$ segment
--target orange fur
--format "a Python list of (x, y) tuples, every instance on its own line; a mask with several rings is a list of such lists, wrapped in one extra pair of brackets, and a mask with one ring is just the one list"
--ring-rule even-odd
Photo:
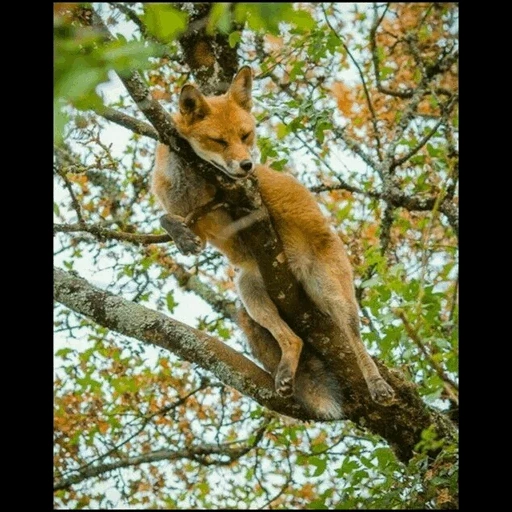
[[(182, 90), (179, 104), (180, 110), (173, 118), (181, 135), (188, 140), (196, 153), (233, 179), (243, 179), (254, 171), (261, 196), (281, 240), (290, 269), (322, 312), (331, 316), (355, 354), (373, 399), (387, 405), (392, 400), (393, 391), (383, 379), (360, 339), (357, 303), (355, 299), (351, 266), (340, 238), (331, 228), (310, 192), (293, 177), (256, 163), (257, 155), (254, 119), (250, 112), (252, 105), (251, 95), (252, 77), (250, 68), (245, 67), (239, 71), (227, 93), (216, 97), (204, 97), (194, 86), (186, 85)], [(294, 393), (305, 405), (324, 418), (340, 417), (338, 390), (335, 381), (329, 374), (328, 365), (306, 349), (301, 360), (303, 342), (282, 319), (267, 292), (257, 264), (238, 236), (238, 232), (253, 221), (257, 216), (234, 221), (226, 210), (219, 208), (208, 212), (188, 227), (200, 240), (194, 240), (182, 221), (194, 211), (206, 205), (215, 197), (215, 188), (196, 173), (184, 171), (165, 145), (158, 144), (152, 188), (167, 213), (164, 225), (179, 246), (189, 250), (209, 242), (223, 252), (238, 269), (236, 281), (240, 297), (253, 323), (243, 322), (253, 353), (274, 376), (277, 392), (284, 396)]]

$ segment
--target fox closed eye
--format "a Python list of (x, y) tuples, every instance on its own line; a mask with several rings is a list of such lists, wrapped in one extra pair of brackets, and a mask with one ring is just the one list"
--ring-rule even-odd
[(226, 141), (223, 139), (214, 138), (210, 138), (210, 140), (224, 147), (227, 147), (228, 145), (227, 141)]
[(246, 142), (252, 133), (252, 132), (253, 131), (249, 132), (241, 136), (241, 140), (244, 142)]

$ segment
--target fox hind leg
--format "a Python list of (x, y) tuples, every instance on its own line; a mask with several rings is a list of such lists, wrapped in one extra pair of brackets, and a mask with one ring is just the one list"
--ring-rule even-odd
[(276, 306), (268, 294), (259, 270), (254, 263), (241, 268), (237, 276), (236, 283), (239, 295), (250, 317), (256, 322), (270, 332), (279, 345), (281, 352), (281, 357), (275, 375), (275, 389), (278, 394), (286, 397), (294, 394), (295, 375), (303, 345), (301, 338), (297, 336), (281, 317)]
[(367, 351), (361, 339), (359, 328), (358, 308), (352, 290), (352, 276), (349, 270), (344, 273), (340, 270), (348, 265), (340, 261), (338, 266), (336, 259), (332, 258), (325, 261), (317, 261), (305, 271), (301, 272), (301, 281), (309, 296), (324, 313), (330, 316), (341, 332), (343, 337), (348, 343), (355, 355), (360, 369), (367, 384), (371, 399), (383, 405), (389, 405), (394, 398), (394, 391), (382, 377), (374, 361)]

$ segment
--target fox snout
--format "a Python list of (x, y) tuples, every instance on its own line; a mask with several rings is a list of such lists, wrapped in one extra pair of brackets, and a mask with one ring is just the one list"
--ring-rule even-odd
[(239, 162), (232, 162), (232, 170), (234, 174), (237, 178), (243, 178), (248, 176), (254, 169), (255, 165), (253, 163), (251, 159), (245, 159)]
[(247, 177), (254, 171), (255, 167), (254, 162), (250, 159), (245, 159), (240, 161), (234, 160), (228, 162), (227, 169), (225, 169), (226, 173), (231, 177), (235, 179), (242, 179)]
[(251, 160), (247, 159), (244, 160), (239, 163), (240, 167), (240, 168), (246, 172), (251, 172), (253, 168), (253, 163)]

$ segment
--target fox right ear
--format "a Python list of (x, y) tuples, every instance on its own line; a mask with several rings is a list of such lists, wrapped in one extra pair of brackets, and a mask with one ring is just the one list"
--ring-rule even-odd
[(248, 112), (250, 112), (253, 104), (252, 99), (252, 69), (248, 66), (243, 66), (237, 73), (227, 93), (235, 102)]
[(181, 91), (179, 102), (179, 107), (180, 113), (191, 121), (202, 119), (208, 114), (210, 110), (204, 97), (201, 93), (194, 85), (186, 84)]

